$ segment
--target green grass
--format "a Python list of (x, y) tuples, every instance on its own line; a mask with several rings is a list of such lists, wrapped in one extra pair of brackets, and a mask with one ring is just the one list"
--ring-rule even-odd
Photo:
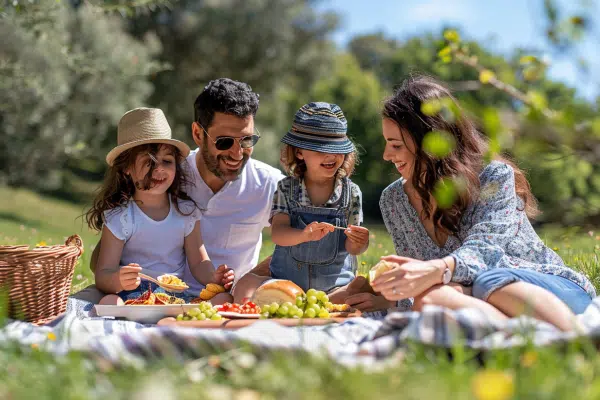
[[(375, 369), (334, 366), (325, 356), (316, 357), (300, 353), (257, 353), (249, 349), (240, 348), (224, 353), (216, 353), (201, 359), (184, 362), (165, 359), (156, 361), (146, 369), (125, 368), (115, 369), (84, 354), (73, 352), (59, 358), (39, 348), (6, 346), (0, 350), (0, 399), (85, 399), (89, 398), (134, 399), (158, 398), (165, 399), (253, 399), (304, 398), (327, 399), (395, 398), (424, 399), (482, 399), (529, 398), (558, 399), (573, 398), (600, 399), (600, 358), (591, 344), (583, 341), (568, 348), (529, 348), (489, 353), (483, 360), (458, 345), (451, 353), (412, 345), (405, 354), (392, 358), (386, 366)], [(88, 268), (89, 256), (98, 239), (78, 217), (85, 211), (84, 207), (42, 197), (25, 190), (14, 190), (0, 187), (0, 244), (62, 243), (67, 236), (78, 233), (83, 239), (86, 250), (75, 272), (74, 290), (92, 282), (92, 275)], [(545, 227), (540, 233), (546, 243), (557, 250), (573, 268), (586, 272), (596, 286), (600, 287), (600, 231), (591, 233), (577, 228)], [(382, 254), (393, 253), (393, 245), (382, 226), (372, 225), (371, 248), (359, 258), (367, 267), (374, 264)], [(266, 232), (261, 257), (271, 254), (273, 247)], [(483, 386), (490, 388), (495, 397), (476, 396)]]

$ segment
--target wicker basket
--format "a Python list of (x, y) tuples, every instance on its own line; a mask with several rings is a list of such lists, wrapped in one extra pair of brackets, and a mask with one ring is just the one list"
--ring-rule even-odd
[(50, 321), (66, 311), (67, 301), (70, 292), (73, 275), (76, 263), (83, 252), (83, 242), (77, 234), (67, 238), (65, 245), (35, 247), (31, 249), (27, 246), (0, 246), (0, 289), (8, 293), (9, 318), (22, 318), (35, 324), (42, 324)]

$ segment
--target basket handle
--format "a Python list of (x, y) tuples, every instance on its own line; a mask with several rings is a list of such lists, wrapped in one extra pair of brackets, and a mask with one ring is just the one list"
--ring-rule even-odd
[(79, 253), (78, 258), (84, 251), (83, 242), (80, 236), (76, 234), (69, 236), (65, 242), (65, 246), (70, 246), (77, 247), (79, 251)]

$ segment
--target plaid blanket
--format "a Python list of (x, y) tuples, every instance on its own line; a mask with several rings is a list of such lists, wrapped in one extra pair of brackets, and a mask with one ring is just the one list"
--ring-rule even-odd
[(91, 304), (77, 299), (69, 299), (67, 314), (49, 325), (38, 327), (25, 322), (13, 321), (0, 329), (0, 343), (17, 342), (25, 346), (39, 346), (57, 354), (63, 354), (72, 350), (83, 351), (114, 364), (142, 365), (149, 358), (168, 357), (180, 360), (202, 357), (220, 351), (234, 349), (244, 342), (259, 352), (280, 349), (326, 355), (343, 364), (371, 364), (387, 358), (405, 347), (409, 341), (447, 348), (460, 343), (477, 350), (487, 350), (519, 346), (532, 342), (539, 346), (567, 342), (581, 335), (596, 338), (600, 335), (600, 296), (577, 319), (577, 331), (564, 333), (548, 324), (529, 317), (521, 317), (502, 322), (493, 321), (477, 310), (469, 309), (454, 311), (430, 305), (421, 312), (390, 313), (384, 319), (354, 318), (343, 323), (317, 327), (283, 327), (271, 321), (261, 321), (237, 331), (195, 329), (176, 327), (161, 327), (96, 317)]

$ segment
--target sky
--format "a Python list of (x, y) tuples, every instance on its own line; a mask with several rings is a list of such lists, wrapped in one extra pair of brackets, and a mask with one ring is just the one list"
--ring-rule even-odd
[[(390, 36), (401, 39), (427, 32), (439, 33), (442, 27), (450, 25), (459, 27), (464, 38), (477, 40), (484, 43), (485, 47), (493, 51), (508, 54), (517, 47), (543, 50), (544, 59), (550, 62), (548, 73), (551, 79), (562, 81), (577, 89), (579, 95), (588, 99), (595, 99), (600, 93), (600, 33), (597, 26), (594, 33), (577, 47), (578, 53), (586, 58), (590, 66), (591, 75), (584, 75), (579, 72), (575, 60), (578, 58), (571, 55), (561, 55), (550, 47), (545, 36), (545, 16), (543, 12), (543, 0), (325, 0), (318, 6), (322, 10), (333, 10), (342, 16), (341, 27), (333, 37), (340, 47), (344, 47), (354, 35), (381, 31)], [(558, 4), (566, 11), (576, 11), (581, 3), (595, 0), (558, 0)], [(600, 2), (596, 1), (594, 8), (586, 13), (594, 12), (596, 22), (600, 24)]]

